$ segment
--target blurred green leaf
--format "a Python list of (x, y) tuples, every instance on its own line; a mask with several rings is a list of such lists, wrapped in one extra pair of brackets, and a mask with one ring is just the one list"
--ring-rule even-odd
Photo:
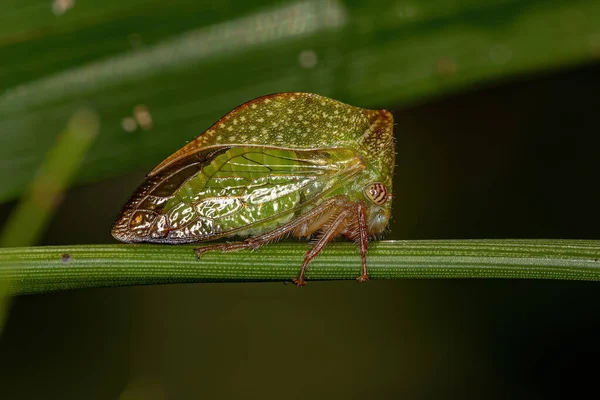
[[(14, 293), (33, 293), (67, 289), (152, 284), (228, 281), (289, 281), (298, 274), (307, 245), (298, 243), (278, 243), (262, 248), (251, 255), (246, 251), (227, 253), (207, 253), (197, 260), (191, 246), (137, 245), (89, 245), (58, 247), (0, 248), (0, 279), (20, 283), (10, 286)], [(374, 279), (430, 278), (523, 278), (579, 280), (600, 280), (600, 241), (570, 240), (439, 240), (435, 241), (386, 241), (373, 243), (370, 247), (368, 258), (370, 277)], [(308, 267), (307, 280), (355, 279), (360, 273), (360, 258), (353, 243), (333, 243)]]
[[(231, 0), (214, 2), (120, 0), (77, 2), (69, 9), (57, 14), (48, 0), (8, 1), (0, 18), (0, 166), (11, 174), (2, 174), (0, 202), (21, 195), (61, 128), (60, 124), (84, 104), (99, 111), (104, 131), (86, 159), (75, 181), (90, 182), (138, 168), (149, 168), (199, 134), (230, 109), (257, 96), (280, 91), (306, 91), (319, 93), (362, 107), (382, 107), (406, 103), (529, 72), (588, 62), (600, 57), (600, 2), (594, 0), (564, 1), (470, 0), (386, 1), (303, 0), (292, 2)], [(135, 114), (136, 107), (148, 111), (152, 123), (140, 123)]]
[(0, 246), (4, 247), (25, 246), (37, 244), (38, 237), (43, 234), (47, 224), (61, 200), (64, 192), (79, 167), (82, 160), (95, 139), (99, 129), (99, 122), (97, 114), (92, 111), (83, 109), (72, 116), (68, 122), (67, 126), (59, 136), (56, 144), (51, 148), (24, 197), (9, 217), (0, 234)]

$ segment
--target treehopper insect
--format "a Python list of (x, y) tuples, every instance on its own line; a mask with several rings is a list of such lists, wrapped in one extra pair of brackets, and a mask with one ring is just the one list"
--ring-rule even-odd
[(327, 243), (341, 236), (356, 242), (362, 261), (361, 275), (356, 279), (361, 282), (369, 279), (366, 257), (369, 240), (378, 237), (387, 227), (391, 210), (394, 161), (393, 118), (389, 111), (357, 108), (319, 95), (306, 93), (281, 93), (257, 98), (238, 107), (226, 115), (205, 132), (154, 168), (128, 201), (112, 229), (114, 238), (126, 242), (145, 242), (175, 244), (212, 241), (216, 239), (238, 237), (243, 241), (214, 244), (195, 249), (198, 258), (206, 251), (255, 250), (264, 245), (288, 236), (311, 239), (314, 246), (306, 253), (299, 275), (294, 281), (299, 287), (304, 285), (307, 266), (323, 249)]

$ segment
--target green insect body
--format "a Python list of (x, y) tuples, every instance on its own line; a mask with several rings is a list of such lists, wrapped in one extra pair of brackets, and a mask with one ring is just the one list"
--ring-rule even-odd
[(124, 242), (185, 243), (200, 242), (233, 237), (246, 238), (242, 241), (205, 246), (195, 250), (198, 256), (209, 250), (232, 251), (242, 249), (253, 249), (286, 236), (315, 237), (315, 245), (307, 253), (299, 276), (294, 282), (303, 286), (306, 268), (329, 241), (340, 235), (357, 242), (362, 260), (361, 282), (368, 279), (366, 260), (368, 240), (386, 229), (391, 211), (391, 193), (394, 162), (393, 116), (385, 110), (368, 110), (350, 106), (318, 95), (305, 93), (282, 93), (262, 97), (244, 104), (226, 115), (208, 130), (157, 166), (132, 196), (114, 225), (112, 235)]

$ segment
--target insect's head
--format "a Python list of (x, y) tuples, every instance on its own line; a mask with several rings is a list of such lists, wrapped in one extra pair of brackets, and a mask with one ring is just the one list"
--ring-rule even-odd
[(390, 216), (391, 209), (392, 195), (384, 183), (377, 182), (375, 183), (371, 183), (364, 187), (363, 192), (365, 196), (369, 201), (367, 207), (368, 213), (367, 218), (368, 230), (370, 234), (375, 234), (384, 231), (388, 224)]

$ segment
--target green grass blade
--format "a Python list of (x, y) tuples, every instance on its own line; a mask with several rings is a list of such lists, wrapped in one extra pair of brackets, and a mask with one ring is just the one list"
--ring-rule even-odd
[[(208, 253), (197, 261), (191, 246), (127, 245), (93, 245), (49, 247), (12, 248), (0, 249), (0, 279), (19, 282), (13, 288), (14, 293), (35, 293), (77, 288), (108, 287), (132, 285), (202, 282), (288, 281), (297, 276), (307, 245), (300, 243), (280, 243), (265, 247), (251, 254), (245, 251), (230, 253)], [(568, 240), (440, 240), (436, 241), (385, 241), (373, 243), (369, 249), (368, 262), (372, 279), (436, 278), (511, 278), (589, 280), (600, 280), (600, 241)], [(352, 243), (333, 243), (309, 267), (308, 280), (353, 279), (359, 275), (360, 259)]]

